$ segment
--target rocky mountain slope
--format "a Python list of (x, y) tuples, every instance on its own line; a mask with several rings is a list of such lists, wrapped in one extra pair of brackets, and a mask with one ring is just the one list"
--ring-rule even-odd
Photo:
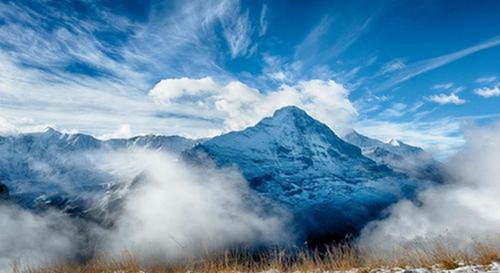
[(428, 153), (421, 148), (409, 145), (401, 141), (395, 139), (391, 139), (386, 142), (384, 142), (374, 139), (372, 139), (360, 134), (354, 130), (344, 136), (343, 139), (348, 142), (361, 148), (363, 155), (373, 160), (379, 164), (384, 164), (397, 171), (408, 174), (412, 177), (419, 179), (429, 180), (437, 182), (442, 182), (442, 175), (441, 164), (437, 161)]
[(302, 230), (308, 235), (310, 241), (323, 241), (327, 238), (337, 239), (349, 233), (354, 233), (368, 222), (379, 216), (382, 210), (401, 198), (412, 197), (420, 182), (380, 164), (365, 156), (360, 148), (344, 141), (325, 125), (311, 117), (301, 109), (290, 106), (276, 111), (272, 117), (266, 118), (254, 126), (239, 132), (232, 132), (201, 143), (182, 154), (185, 160), (205, 165), (207, 160), (212, 161), (219, 167), (237, 167), (257, 192), (271, 200), (277, 201), (292, 210), (296, 218), (297, 229)]
[[(266, 118), (254, 126), (238, 132), (232, 132), (200, 142), (176, 136), (140, 136), (128, 139), (100, 140), (86, 134), (65, 134), (50, 128), (44, 132), (0, 137), (0, 182), (5, 185), (4, 196), (26, 208), (35, 210), (54, 207), (76, 216), (90, 218), (101, 223), (110, 224), (108, 214), (113, 213), (115, 201), (122, 198), (123, 181), (117, 181), (113, 174), (96, 167), (95, 161), (108, 152), (143, 148), (173, 154), (194, 165), (211, 164), (224, 168), (237, 168), (255, 191), (272, 206), (282, 206), (293, 214), (295, 225), (290, 227), (314, 244), (341, 238), (347, 234), (355, 234), (367, 223), (379, 217), (385, 208), (403, 198), (412, 198), (418, 188), (424, 186), (434, 174), (434, 161), (429, 157), (428, 165), (416, 165), (406, 164), (408, 158), (421, 159), (428, 155), (421, 149), (396, 141), (385, 143), (365, 137), (354, 132), (343, 140), (324, 124), (314, 119), (301, 109), (291, 106), (277, 110), (272, 117)], [(431, 170), (428, 174), (421, 176), (422, 168)], [(141, 176), (139, 171), (134, 183), (140, 183)]]
[(113, 183), (118, 183), (113, 176), (95, 166), (95, 159), (105, 153), (136, 148), (146, 148), (170, 153), (176, 155), (194, 145), (197, 141), (177, 136), (157, 136), (153, 135), (139, 136), (128, 139), (115, 139), (103, 141), (86, 134), (68, 134), (49, 128), (43, 132), (0, 137), (0, 182), (4, 183), (8, 189), (12, 198), (19, 204), (26, 208), (35, 209), (50, 206), (60, 208), (75, 214), (80, 214), (98, 199), (102, 198), (117, 186)]

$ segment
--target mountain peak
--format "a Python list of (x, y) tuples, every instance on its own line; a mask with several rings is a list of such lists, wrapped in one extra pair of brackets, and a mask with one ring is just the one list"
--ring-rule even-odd
[(274, 112), (273, 117), (285, 116), (292, 115), (296, 116), (297, 115), (308, 115), (305, 111), (300, 108), (296, 106), (290, 105), (291, 106), (286, 106), (279, 109)]
[(381, 141), (374, 139), (368, 137), (361, 134), (352, 128), (351, 131), (344, 135), (343, 139), (352, 144), (362, 148), (378, 146), (384, 145), (385, 144)]
[(52, 127), (48, 126), (44, 129), (44, 133), (58, 133), (60, 132)]
[(40, 136), (47, 137), (58, 137), (62, 135), (63, 133), (53, 128), (54, 127), (47, 126), (44, 131), (39, 133), (35, 133), (35, 134), (39, 134)]
[[(248, 182), (250, 187), (260, 193), (264, 198), (277, 201), (291, 208), (297, 219), (303, 221), (307, 233), (311, 230), (344, 236), (344, 226), (370, 217), (371, 207), (385, 207), (400, 193), (399, 188), (406, 176), (395, 173), (385, 165), (379, 166), (372, 160), (362, 155), (360, 148), (350, 144), (339, 138), (329, 127), (309, 116), (306, 112), (295, 106), (289, 106), (277, 110), (272, 117), (268, 117), (254, 126), (241, 131), (224, 134), (197, 145), (181, 155), (184, 161), (205, 165), (207, 160), (219, 167), (237, 168)], [(392, 193), (393, 185), (399, 189)]]
[(309, 121), (314, 119), (310, 116), (310, 115), (300, 108), (296, 106), (285, 106), (285, 107), (278, 109), (274, 112), (272, 116), (264, 119), (268, 122), (280, 124), (290, 123), (288, 122), (293, 121), (295, 122), (300, 120), (305, 121)]
[(286, 106), (275, 111), (271, 117), (264, 118), (261, 122), (256, 125), (258, 127), (263, 126), (270, 126), (283, 129), (287, 128), (290, 130), (300, 129), (301, 130), (315, 130), (319, 128), (323, 128), (320, 130), (326, 130), (327, 126), (320, 122), (316, 120), (303, 110), (298, 107), (294, 106)]
[[(283, 179), (301, 184), (305, 177), (317, 177), (319, 173), (334, 177), (347, 175), (343, 168), (351, 170), (359, 170), (363, 175), (369, 173), (372, 169), (377, 167), (375, 163), (362, 155), (359, 148), (342, 140), (326, 125), (316, 120), (299, 108), (294, 106), (289, 106), (277, 110), (272, 117), (267, 117), (254, 126), (238, 132), (231, 132), (211, 139), (198, 145), (193, 149), (186, 153), (185, 157), (195, 161), (207, 155), (220, 166), (235, 164), (241, 169), (245, 177), (251, 181), (257, 180), (268, 181), (267, 176), (271, 175), (272, 177), (283, 176)], [(269, 172), (269, 168), (279, 170), (279, 173)], [(256, 166), (255, 162), (262, 163)]]
[(344, 138), (354, 138), (354, 137), (358, 138), (369, 139), (369, 138), (361, 134), (357, 131), (355, 129), (349, 128), (351, 129), (347, 129), (347, 130), (343, 135)]
[(392, 138), (390, 139), (385, 143), (393, 146), (396, 146), (397, 147), (402, 145), (402, 141), (401, 143), (399, 140)]

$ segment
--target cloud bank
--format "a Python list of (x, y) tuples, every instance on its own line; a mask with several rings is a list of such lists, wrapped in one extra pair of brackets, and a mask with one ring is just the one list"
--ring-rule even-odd
[(238, 81), (232, 81), (226, 84), (222, 84), (209, 77), (197, 79), (183, 78), (161, 80), (148, 94), (158, 103), (169, 109), (174, 109), (178, 113), (182, 113), (187, 116), (202, 116), (208, 119), (222, 122), (222, 131), (240, 130), (256, 123), (266, 116), (270, 116), (276, 109), (290, 105), (301, 107), (317, 119), (322, 121), (334, 129), (341, 129), (356, 117), (357, 112), (348, 98), (350, 90), (332, 80), (325, 81), (319, 80), (302, 81), (293, 86), (283, 85), (275, 91), (262, 92)]
[[(91, 155), (94, 159), (88, 169), (108, 173), (112, 178), (120, 182), (121, 188), (107, 199), (103, 199), (93, 203), (111, 207), (110, 216), (115, 221), (111, 228), (99, 227), (89, 222), (69, 217), (59, 212), (36, 213), (16, 207), (12, 204), (0, 202), (0, 272), (10, 272), (13, 261), (17, 262), (20, 267), (46, 265), (51, 263), (73, 261), (78, 262), (95, 254), (114, 257), (120, 259), (126, 251), (145, 262), (158, 258), (171, 259), (192, 257), (203, 254), (207, 251), (215, 251), (243, 245), (250, 247), (285, 243), (293, 240), (293, 232), (285, 228), (290, 218), (286, 211), (274, 205), (271, 201), (258, 198), (256, 194), (248, 188), (247, 183), (237, 171), (229, 169), (217, 170), (207, 166), (202, 169), (186, 165), (164, 154), (145, 150), (135, 150), (124, 152), (102, 153)], [(119, 195), (123, 199), (114, 199)]]
[(55, 262), (73, 258), (76, 254), (75, 250), (77, 247), (76, 242), (80, 240), (77, 229), (66, 216), (56, 212), (51, 212), (40, 215), (37, 215), (22, 209), (2, 204), (0, 199), (0, 228), (3, 232), (0, 232), (0, 272), (11, 272), (12, 266), (18, 264), (27, 263), (37, 265), (50, 261)]
[(236, 170), (218, 170), (207, 168), (203, 170), (185, 165), (171, 158), (149, 152), (137, 152), (132, 155), (128, 154), (125, 160), (120, 160), (124, 155), (113, 156), (115, 163), (126, 169), (138, 167), (143, 170), (143, 180), (136, 183), (125, 202), (123, 213), (116, 222), (116, 228), (109, 237), (110, 244), (105, 247), (106, 252), (117, 254), (124, 250), (129, 250), (135, 253), (161, 253), (162, 258), (173, 258), (181, 256), (201, 254), (207, 251), (219, 250), (242, 244), (250, 246), (276, 244), (283, 243), (291, 238), (284, 228), (288, 215), (279, 209), (264, 210), (264, 203), (248, 188), (247, 183)]
[(452, 248), (461, 249), (471, 247), (474, 243), (486, 240), (491, 236), (499, 236), (500, 224), (500, 217), (497, 212), (500, 211), (500, 183), (500, 152), (500, 123), (489, 127), (475, 128), (469, 128), (465, 133), (466, 144), (463, 151), (452, 157), (446, 166), (448, 174), (447, 183), (441, 186), (430, 188), (420, 193), (417, 202), (406, 200), (400, 202), (391, 208), (387, 219), (369, 224), (362, 232), (361, 242), (370, 246), (391, 250), (422, 239), (432, 241), (433, 238), (445, 237)]

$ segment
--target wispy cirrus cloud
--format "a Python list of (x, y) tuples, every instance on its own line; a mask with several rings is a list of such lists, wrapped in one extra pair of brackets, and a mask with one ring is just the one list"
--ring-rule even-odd
[[(23, 116), (38, 124), (54, 124), (61, 129), (75, 128), (98, 135), (109, 134), (126, 119), (129, 126), (139, 133), (157, 133), (199, 135), (209, 121), (196, 120), (191, 122), (178, 115), (156, 115), (164, 110), (145, 93), (159, 79), (174, 75), (214, 75), (221, 78), (231, 77), (230, 72), (220, 68), (218, 59), (221, 40), (213, 41), (212, 37), (223, 34), (217, 32), (218, 24), (238, 25), (243, 22), (243, 31), (247, 28), (248, 13), (242, 12), (239, 1), (191, 1), (187, 3), (174, 3), (167, 12), (162, 6), (153, 6), (145, 20), (139, 21), (114, 13), (112, 9), (84, 2), (86, 14), (81, 14), (79, 8), (64, 4), (64, 11), (57, 2), (31, 3), (20, 1), (0, 2), (0, 34), (2, 38), (0, 45), (0, 117), (8, 121), (14, 121), (16, 117)], [(238, 44), (238, 56), (246, 49)], [(182, 128), (187, 122), (191, 125)]]
[[(256, 29), (249, 17), (249, 11), (242, 8), (240, 1), (226, 0), (222, 1), (175, 1), (167, 9), (164, 4), (153, 3), (145, 21), (137, 21), (115, 13), (112, 9), (90, 3), (83, 3), (86, 13), (82, 13), (78, 8), (68, 4), (62, 13), (60, 5), (50, 1), (45, 4), (29, 5), (23, 1), (0, 3), (0, 12), (3, 22), (0, 26), (2, 52), (9, 55), (17, 64), (47, 72), (55, 76), (69, 76), (77, 74), (114, 79), (123, 82), (125, 86), (136, 86), (143, 90), (155, 81), (167, 76), (207, 74), (226, 76), (231, 73), (221, 68), (220, 50), (224, 43), (232, 58), (250, 55), (255, 49), (252, 36)], [(218, 30), (220, 24), (223, 31)], [(223, 39), (213, 39), (219, 36)]]
[(384, 64), (381, 69), (380, 74), (383, 75), (399, 70), (400, 70), (406, 67), (405, 61), (402, 59), (395, 59)]
[(497, 36), (470, 47), (448, 54), (432, 58), (419, 61), (414, 63), (408, 64), (402, 69), (395, 70), (394, 74), (386, 81), (377, 87), (375, 91), (380, 91), (388, 89), (396, 85), (411, 79), (417, 76), (463, 58), (480, 51), (500, 45), (500, 36)]
[(260, 16), (259, 21), (259, 36), (262, 36), (266, 34), (268, 27), (268, 18), (267, 20), (269, 10), (267, 5), (265, 3), (262, 7)]
[(327, 34), (334, 19), (330, 16), (324, 16), (321, 20), (317, 26), (312, 29), (299, 45), (296, 46), (294, 53), (294, 60), (304, 60), (312, 57), (319, 53), (321, 44), (320, 42), (323, 37)]
[(369, 17), (366, 20), (352, 24), (348, 31), (344, 32), (340, 35), (331, 43), (325, 45), (323, 40), (330, 32), (335, 20), (330, 16), (325, 16), (319, 23), (304, 39), (296, 48), (294, 54), (294, 60), (304, 62), (302, 63), (307, 63), (321, 59), (321, 62), (325, 62), (333, 58), (337, 57), (346, 50), (360, 38), (370, 27), (378, 14), (377, 12), (376, 14)]
[[(374, 92), (371, 86), (395, 86), (414, 77), (469, 55), (498, 45), (500, 38), (496, 37), (472, 47), (434, 58), (411, 63), (412, 52), (408, 52), (408, 57), (400, 58), (380, 47), (379, 43), (361, 43), (363, 38), (377, 36), (391, 44), (392, 37), (387, 37), (374, 26), (384, 27), (378, 4), (375, 12), (350, 14), (352, 5), (345, 10), (349, 16), (343, 16), (343, 10), (326, 9), (306, 20), (313, 23), (311, 29), (297, 27), (292, 33), (280, 36), (280, 30), (296, 26), (285, 24), (270, 25), (274, 18), (288, 18), (273, 4), (248, 2), (235, 0), (153, 1), (147, 4), (143, 16), (139, 19), (124, 15), (99, 3), (83, 1), (85, 15), (68, 2), (48, 1), (27, 5), (27, 0), (0, 2), (0, 117), (4, 118), (3, 127), (11, 131), (30, 130), (31, 125), (48, 124), (63, 129), (76, 128), (80, 131), (105, 136), (151, 133), (178, 134), (197, 137), (250, 124), (273, 108), (289, 103), (310, 109), (322, 109), (323, 114), (316, 116), (321, 120), (333, 125), (333, 117), (351, 117), (358, 113), (361, 119), (378, 120), (381, 124), (405, 122), (413, 116), (415, 124), (436, 109), (443, 109), (417, 95), (403, 98), (396, 94), (384, 95)], [(196, 87), (193, 94), (200, 97), (200, 105), (190, 105), (188, 86), (176, 90), (171, 84), (168, 92), (156, 93), (150, 90), (163, 79), (175, 81), (183, 78), (192, 81), (209, 78), (213, 81), (201, 91)], [(451, 87), (448, 82), (434, 81), (438, 103), (462, 103), (462, 88), (455, 79), (446, 79), (457, 83)], [(311, 91), (312, 86), (329, 95), (333, 85), (347, 92), (337, 100), (353, 108), (333, 113), (326, 110), (331, 99)], [(478, 79), (479, 87), (495, 86), (497, 78), (482, 73), (488, 77)], [(264, 107), (263, 113), (245, 112), (245, 103), (256, 109)], [(235, 116), (256, 115), (248, 120), (240, 120)], [(376, 63), (386, 57), (390, 61), (384, 64)], [(26, 117), (29, 121), (15, 120), (20, 116)], [(300, 8), (300, 5), (291, 4), (289, 8)], [(415, 131), (423, 126), (415, 125)]]
[(95, 33), (99, 31), (117, 33), (122, 33), (135, 30), (136, 26), (127, 19), (102, 10), (94, 9), (91, 14), (102, 19), (96, 20), (89, 19), (80, 15), (70, 6), (65, 14), (59, 11), (57, 4), (52, 3), (40, 4), (32, 6), (25, 5), (21, 2), (0, 3), (0, 12), (4, 23), (0, 27), (0, 33), (2, 37), (1, 46), (1, 53), (9, 58), (13, 64), (24, 69), (33, 69), (45, 74), (53, 80), (61, 82), (72, 79), (73, 74), (77, 77), (86, 76), (97, 78), (105, 78), (118, 82), (140, 86), (143, 82), (142, 75), (133, 70), (131, 66), (113, 57), (123, 54), (123, 48), (110, 46), (106, 41), (98, 38)]
[(230, 13), (225, 17), (221, 19), (223, 29), (223, 33), (230, 51), (231, 58), (235, 58), (241, 56), (247, 56), (252, 54), (256, 51), (252, 40), (252, 36), (255, 31), (251, 23), (248, 10), (241, 14), (239, 4), (238, 5), (230, 7)]
[(400, 117), (404, 115), (405, 113), (406, 108), (407, 110), (408, 105), (403, 103), (393, 103), (391, 107), (383, 111), (380, 115), (383, 117)]
[[(333, 69), (330, 62), (337, 59), (365, 34), (368, 31), (379, 14), (379, 10), (367, 18), (350, 23), (348, 29), (335, 29), (335, 22), (336, 18), (330, 15), (325, 15), (307, 34), (295, 47), (291, 57), (285, 57), (266, 53), (263, 57), (263, 67), (262, 72), (264, 76), (276, 81), (289, 84), (293, 84), (305, 79), (320, 79), (324, 80), (333, 79), (337, 81), (346, 83), (353, 80), (359, 71), (361, 66), (351, 68), (347, 70), (343, 70)], [(376, 58), (370, 58), (367, 62), (368, 65), (372, 65)], [(331, 39), (333, 35), (336, 39)]]
[(493, 76), (489, 77), (483, 77), (476, 79), (475, 83), (485, 84), (492, 83), (496, 81), (497, 81), (498, 78), (496, 76)]
[(452, 83), (439, 83), (441, 84), (436, 84), (431, 87), (432, 90), (447, 90), (453, 87), (455, 85)]
[[(250, 19), (249, 10), (243, 8), (240, 1), (227, 0), (219, 1), (211, 0), (207, 1), (176, 1), (175, 9), (166, 11), (162, 8), (154, 9), (147, 24), (135, 35), (139, 38), (132, 45), (131, 56), (138, 56), (138, 60), (143, 60), (142, 67), (151, 70), (150, 66), (153, 65), (154, 71), (150, 72), (156, 76), (155, 81), (168, 76), (181, 76), (188, 75), (192, 76), (215, 75), (228, 77), (232, 74), (223, 68), (224, 58), (220, 58), (226, 55), (233, 59), (252, 55), (256, 49), (256, 45), (253, 40), (256, 27)], [(228, 52), (220, 50), (226, 48)], [(218, 31), (220, 26), (223, 31)]]

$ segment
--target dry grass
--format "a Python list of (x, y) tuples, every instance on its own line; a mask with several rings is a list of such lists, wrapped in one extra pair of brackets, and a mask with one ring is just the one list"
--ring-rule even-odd
[[(500, 261), (500, 239), (493, 242), (475, 244), (472, 248), (466, 251), (451, 249), (444, 241), (436, 240), (431, 243), (406, 245), (388, 255), (388, 251), (367, 250), (350, 243), (346, 243), (329, 246), (323, 251), (295, 248), (268, 250), (255, 253), (244, 250), (229, 250), (221, 252), (206, 254), (198, 258), (142, 263), (132, 255), (127, 253), (120, 259), (98, 258), (84, 264), (65, 264), (34, 268), (23, 271), (29, 273), (127, 273), (138, 272), (157, 273), (174, 273), (197, 272), (210, 273), (229, 272), (260, 272), (272, 269), (282, 272), (293, 272), (338, 271), (356, 269), (360, 272), (368, 272), (373, 269), (380, 268), (409, 267), (430, 268), (437, 265), (445, 269), (452, 269), (465, 264), (474, 264), (487, 265), (494, 261)], [(13, 272), (22, 272), (14, 268)]]

